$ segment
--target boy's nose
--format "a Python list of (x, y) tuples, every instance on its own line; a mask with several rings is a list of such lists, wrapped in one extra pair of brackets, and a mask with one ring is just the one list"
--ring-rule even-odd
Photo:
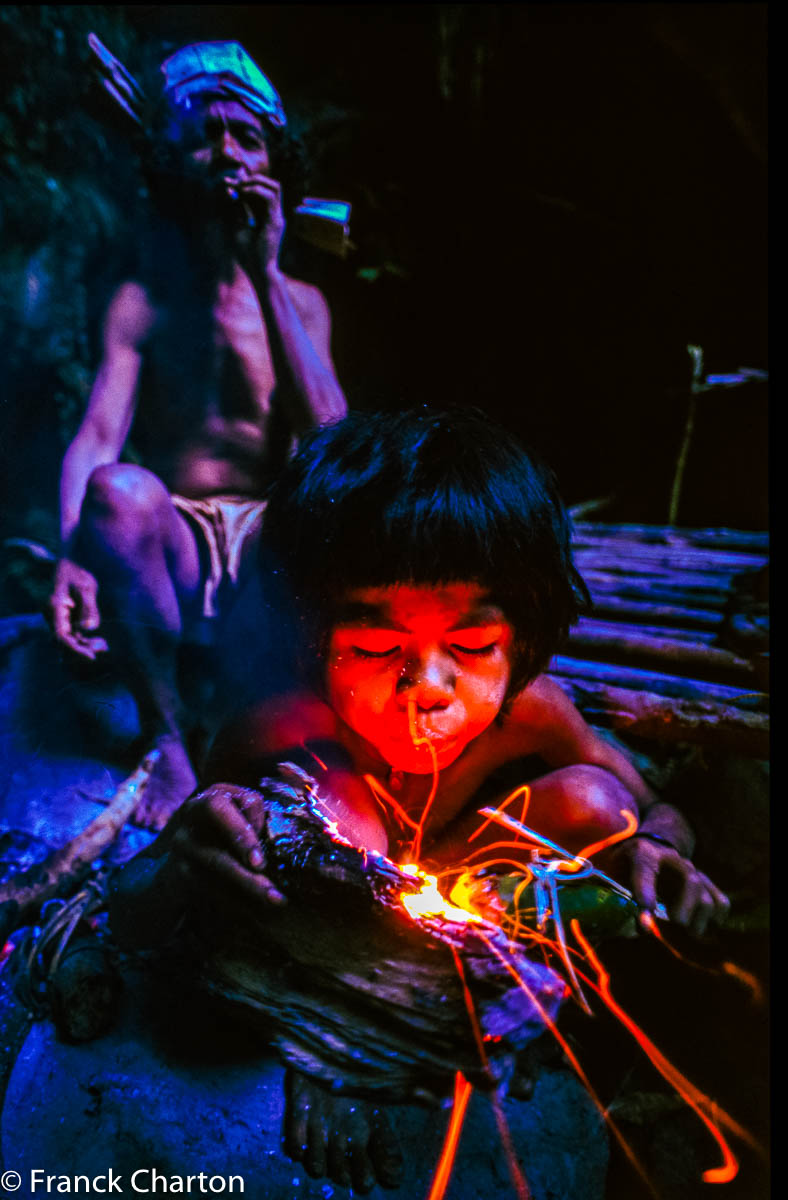
[(409, 662), (405, 667), (397, 685), (397, 695), (403, 703), (413, 700), (421, 711), (447, 707), (453, 698), (456, 679), (453, 661), (447, 657), (433, 655)]

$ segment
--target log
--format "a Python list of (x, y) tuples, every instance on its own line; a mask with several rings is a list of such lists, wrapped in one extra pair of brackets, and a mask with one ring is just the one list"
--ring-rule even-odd
[(86, 877), (93, 863), (113, 842), (126, 822), (134, 813), (158, 757), (158, 752), (153, 751), (117, 789), (106, 808), (75, 838), (52, 854), (46, 861), (11, 879), (0, 888), (0, 946), (13, 930), (33, 920), (43, 904), (52, 898), (64, 898), (72, 893)]
[(594, 552), (587, 554), (580, 552), (573, 555), (576, 567), (585, 578), (587, 574), (621, 575), (636, 578), (652, 579), (657, 582), (683, 588), (687, 590), (731, 591), (738, 573), (732, 570), (702, 570), (697, 567), (687, 568), (669, 562), (645, 561), (624, 554), (618, 555)]
[[(545, 1030), (545, 1019), (554, 1020), (567, 988), (560, 976), (541, 962), (531, 962), (522, 949), (513, 950), (496, 924), (434, 916), (411, 917), (401, 899), (421, 886), (382, 855), (365, 852), (333, 837), (320, 813), (314, 781), (284, 790), (281, 781), (263, 780), (260, 788), (266, 808), (266, 872), (288, 899), (287, 905), (261, 916), (222, 882), (201, 884), (195, 896), (186, 937), (190, 968), (213, 994), (221, 996), (265, 1036), (284, 1062), (334, 1090), (397, 1103), (449, 1095), (456, 1070), (477, 1086), (492, 1088), (512, 1066), (514, 1053)], [(489, 1070), (481, 1064), (455, 955), (459, 958), (485, 1045)], [(163, 969), (184, 978), (184, 963), (163, 958)], [(501, 958), (524, 980), (530, 995), (515, 983)]]
[(593, 590), (591, 596), (594, 613), (616, 617), (625, 620), (641, 621), (669, 626), (680, 626), (687, 629), (716, 630), (722, 626), (724, 619), (722, 611), (658, 603), (642, 600), (631, 599)]
[(722, 704), (727, 708), (755, 711), (768, 711), (769, 695), (759, 690), (743, 689), (634, 667), (556, 655), (551, 663), (547, 674), (554, 676), (592, 680), (614, 687), (638, 690), (677, 699), (708, 701)]
[(580, 540), (586, 537), (633, 541), (638, 541), (648, 544), (686, 544), (692, 546), (702, 546), (726, 548), (739, 548), (743, 550), (768, 553), (769, 545), (769, 533), (762, 531), (745, 531), (722, 528), (711, 528), (701, 529), (664, 526), (575, 521), (573, 527), (575, 539)]
[(581, 542), (573, 541), (573, 551), (576, 560), (582, 557), (614, 560), (619, 561), (623, 559), (657, 567), (715, 573), (757, 573), (768, 561), (768, 557), (761, 554), (747, 554), (739, 552), (665, 545), (646, 545), (636, 542), (616, 541), (587, 539)]
[(639, 737), (667, 743), (686, 742), (765, 760), (769, 755), (769, 718), (767, 714), (752, 712), (724, 704), (693, 699), (670, 698), (653, 693), (612, 686), (601, 682), (556, 675), (554, 679), (591, 723), (609, 727)]
[(625, 575), (586, 569), (582, 573), (592, 597), (597, 594), (612, 595), (622, 598), (631, 598), (688, 607), (700, 607), (724, 612), (729, 603), (730, 591), (726, 589), (692, 585), (687, 585), (681, 576), (669, 581), (638, 577), (629, 577)]
[(646, 660), (661, 663), (676, 670), (692, 671), (695, 677), (724, 678), (730, 683), (756, 684), (755, 670), (749, 661), (728, 650), (678, 636), (674, 630), (652, 630), (639, 626), (609, 623), (582, 618), (570, 632), (569, 643), (574, 647), (603, 654), (606, 659)]
[(638, 622), (606, 621), (595, 615), (591, 617), (580, 617), (570, 631), (570, 637), (597, 636), (601, 638), (618, 636), (632, 642), (635, 646), (641, 639), (677, 641), (702, 648), (714, 648), (718, 636), (716, 632), (691, 630), (680, 627), (668, 627), (657, 623), (647, 624)]

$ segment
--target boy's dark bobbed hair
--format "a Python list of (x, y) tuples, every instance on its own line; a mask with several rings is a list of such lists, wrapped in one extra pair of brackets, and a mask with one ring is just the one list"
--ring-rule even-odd
[(439, 411), (425, 408), (395, 413), (352, 413), (339, 423), (310, 432), (271, 490), (264, 522), (264, 543), (289, 579), (316, 648), (322, 653), (338, 607), (347, 590), (400, 584), (431, 585), (473, 580), (489, 590), (491, 599), (502, 607), (516, 634), (510, 698), (547, 667), (588, 593), (571, 560), (569, 521), (550, 471), (483, 413), (470, 409)]

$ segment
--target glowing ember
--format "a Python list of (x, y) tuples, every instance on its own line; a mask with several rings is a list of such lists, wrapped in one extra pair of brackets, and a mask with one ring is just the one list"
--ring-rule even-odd
[(440, 894), (436, 876), (425, 872), (415, 864), (410, 863), (399, 867), (403, 872), (419, 879), (423, 883), (418, 893), (401, 893), (401, 900), (408, 913), (416, 919), (420, 917), (442, 917), (447, 920), (464, 923), (479, 922), (483, 919), (476, 914), (451, 904)]

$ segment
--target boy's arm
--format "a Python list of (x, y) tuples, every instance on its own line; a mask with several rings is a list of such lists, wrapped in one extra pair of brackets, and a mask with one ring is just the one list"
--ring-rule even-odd
[(690, 855), (694, 848), (694, 836), (686, 820), (672, 806), (662, 803), (625, 755), (597, 734), (557, 684), (546, 676), (541, 676), (529, 686), (515, 702), (512, 713), (514, 723), (528, 729), (530, 736), (536, 735), (537, 741), (533, 748), (550, 766), (557, 768), (582, 764), (594, 765), (608, 771), (621, 781), (637, 802), (640, 834), (648, 832), (666, 839), (682, 854)]
[(292, 761), (303, 767), (316, 781), (324, 813), (353, 844), (386, 853), (388, 841), (370, 791), (354, 769), (350, 756), (337, 739), (337, 718), (323, 702), (305, 693), (256, 706), (221, 730), (211, 750), (204, 775), (208, 788), (185, 802), (150, 846), (114, 874), (111, 888), (110, 919), (117, 939), (130, 949), (160, 946), (176, 933), (188, 909), (191, 891), (207, 879), (220, 879), (263, 907), (280, 905), (286, 901), (265, 874), (265, 805), (257, 788), (262, 777), (276, 777), (278, 763)]
[(264, 808), (259, 792), (229, 784), (216, 784), (185, 802), (176, 812), (161, 833), (145, 850), (114, 871), (110, 883), (108, 908), (113, 933), (121, 945), (130, 950), (148, 949), (163, 946), (177, 934), (188, 912), (193, 893), (208, 879), (224, 881), (229, 887), (246, 895), (253, 903), (276, 907), (286, 902), (265, 874), (264, 848), (261, 840), (265, 824)]
[(311, 693), (301, 692), (257, 705), (222, 730), (213, 744), (204, 774), (208, 781), (230, 780), (254, 788), (264, 776), (276, 777), (278, 764), (292, 761), (314, 778), (322, 812), (352, 844), (386, 854), (387, 836), (370, 790), (355, 768), (351, 755), (341, 743), (338, 718), (328, 705)]
[(701, 934), (712, 917), (723, 917), (729, 907), (729, 900), (691, 861), (695, 840), (689, 824), (679, 811), (660, 800), (623, 754), (593, 730), (557, 684), (542, 675), (518, 697), (512, 709), (512, 733), (516, 737), (518, 727), (528, 730), (532, 743), (529, 748), (555, 768), (587, 763), (608, 771), (626, 787), (638, 807), (639, 826), (636, 833), (608, 854), (612, 863), (627, 870), (634, 897), (645, 912), (653, 914), (666, 882), (668, 894), (665, 898), (671, 918)]

